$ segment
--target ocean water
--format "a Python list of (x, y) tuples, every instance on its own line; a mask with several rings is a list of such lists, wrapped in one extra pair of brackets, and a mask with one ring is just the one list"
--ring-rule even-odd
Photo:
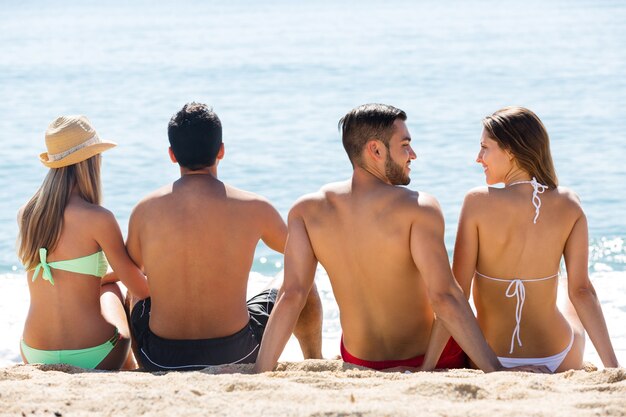
[[(0, 2), (0, 301), (0, 365), (19, 362), (18, 342), (28, 302), (24, 273), (15, 254), (16, 212), (39, 186), (47, 170), (37, 160), (44, 147), (44, 129), (58, 114), (87, 114), (102, 137), (117, 141), (120, 146), (104, 155), (103, 176), (105, 206), (114, 212), (124, 230), (134, 203), (151, 190), (176, 178), (179, 172), (167, 157), (167, 121), (184, 103), (195, 100), (212, 104), (223, 122), (226, 156), (219, 168), (220, 177), (231, 184), (267, 196), (285, 217), (292, 203), (303, 194), (350, 175), (350, 165), (341, 146), (336, 121), (351, 108), (367, 102), (384, 102), (405, 109), (418, 158), (413, 165), (411, 188), (429, 192), (439, 198), (446, 220), (446, 244), (451, 254), (459, 209), (466, 190), (484, 183), (482, 171), (475, 161), (482, 117), (506, 105), (523, 105), (536, 111), (550, 132), (555, 163), (560, 182), (579, 193), (590, 224), (590, 269), (621, 364), (626, 363), (626, 247), (626, 193), (623, 188), (626, 133), (626, 4), (620, 1), (529, 1), (517, 4), (490, 1), (437, 1), (339, 2), (238, 1), (218, 3), (193, 1), (178, 4), (157, 1), (121, 2)], [(338, 353), (338, 313), (324, 270), (319, 270), (317, 281), (324, 300), (324, 352), (328, 357)], [(260, 245), (250, 278), (259, 286), (282, 269), (282, 257)], [(591, 344), (585, 358), (599, 364)]]

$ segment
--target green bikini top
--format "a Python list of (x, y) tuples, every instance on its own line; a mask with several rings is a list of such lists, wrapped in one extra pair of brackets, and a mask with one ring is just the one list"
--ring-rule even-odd
[(56, 261), (47, 263), (47, 252), (46, 248), (39, 248), (40, 262), (36, 267), (32, 279), (33, 282), (37, 277), (40, 269), (43, 269), (42, 278), (54, 285), (54, 281), (52, 277), (51, 268), (77, 273), (96, 276), (101, 278), (106, 274), (108, 267), (108, 263), (103, 251), (99, 251), (90, 255), (74, 259), (68, 260)]

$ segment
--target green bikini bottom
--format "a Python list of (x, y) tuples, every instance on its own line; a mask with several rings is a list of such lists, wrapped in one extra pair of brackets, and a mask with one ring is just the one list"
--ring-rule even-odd
[(102, 361), (113, 349), (120, 338), (119, 330), (116, 327), (115, 334), (111, 338), (102, 344), (97, 346), (83, 349), (69, 350), (43, 350), (31, 348), (21, 339), (21, 347), (23, 355), (28, 363), (57, 364), (66, 364), (89, 369), (95, 369)]

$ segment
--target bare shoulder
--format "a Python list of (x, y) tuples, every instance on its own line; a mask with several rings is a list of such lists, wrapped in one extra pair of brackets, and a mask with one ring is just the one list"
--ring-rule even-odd
[(115, 217), (111, 211), (99, 205), (93, 204), (79, 198), (71, 199), (65, 210), (65, 216), (72, 216), (73, 219), (88, 228), (95, 231), (107, 231), (117, 227), (117, 223)]
[(493, 187), (483, 186), (478, 186), (480, 187), (475, 187), (471, 189), (466, 193), (465, 198), (466, 200), (483, 199), (487, 198), (494, 193), (497, 189)]
[(172, 184), (168, 184), (161, 187), (151, 192), (145, 196), (137, 203), (136, 207), (148, 205), (172, 194), (173, 186)]
[(419, 215), (419, 219), (425, 222), (437, 224), (443, 223), (443, 213), (439, 202), (431, 193), (411, 191), (412, 196), (414, 193), (413, 199), (417, 199), (417, 210)]
[(576, 193), (568, 187), (558, 186), (556, 190), (557, 195), (565, 201), (567, 201), (575, 205), (580, 206), (581, 202), (580, 198), (577, 193)]
[(499, 189), (493, 187), (481, 186), (470, 189), (466, 194), (464, 198), (463, 205), (463, 209), (467, 211), (484, 204), (498, 195)]
[(566, 187), (558, 186), (555, 191), (555, 195), (559, 202), (563, 207), (563, 209), (571, 211), (578, 214), (583, 214), (583, 211), (580, 197), (572, 190)]
[(168, 184), (153, 191), (148, 194), (139, 201), (135, 206), (131, 214), (131, 218), (136, 217), (144, 212), (154, 205), (158, 205), (160, 200), (172, 194), (172, 184)]
[(253, 192), (237, 188), (228, 184), (223, 183), (225, 188), (227, 197), (231, 199), (238, 200), (242, 202), (258, 203), (265, 204), (269, 204), (269, 200), (262, 196)]
[(247, 210), (251, 210), (257, 213), (262, 214), (273, 213), (277, 211), (274, 206), (270, 201), (270, 200), (263, 196), (249, 191), (241, 189), (225, 184), (226, 194), (229, 199), (233, 200), (239, 204), (243, 204)]
[(438, 229), (443, 225), (444, 221), (442, 210), (439, 201), (431, 194), (421, 191), (416, 191), (401, 187), (396, 187), (393, 191), (393, 199), (390, 205), (398, 218), (403, 218), (413, 224), (428, 229), (432, 227)]
[(327, 184), (321, 187), (318, 191), (306, 194), (302, 196), (295, 202), (290, 211), (290, 215), (298, 215), (302, 216), (316, 211), (333, 200), (350, 192), (350, 185), (349, 181), (344, 181), (342, 182), (336, 182)]
[(421, 191), (417, 191), (402, 187), (394, 187), (393, 191), (393, 203), (396, 208), (403, 208), (408, 210), (421, 212), (425, 214), (441, 212), (441, 207), (437, 199), (431, 194)]

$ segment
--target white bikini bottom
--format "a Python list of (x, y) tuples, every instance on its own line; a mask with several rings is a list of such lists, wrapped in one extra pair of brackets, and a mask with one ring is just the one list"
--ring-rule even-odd
[(571, 349), (574, 341), (574, 334), (572, 330), (570, 342), (567, 347), (561, 352), (548, 357), (538, 358), (521, 358), (499, 357), (498, 358), (503, 367), (509, 368), (527, 365), (533, 365), (537, 366), (544, 365), (553, 373), (556, 371)]

